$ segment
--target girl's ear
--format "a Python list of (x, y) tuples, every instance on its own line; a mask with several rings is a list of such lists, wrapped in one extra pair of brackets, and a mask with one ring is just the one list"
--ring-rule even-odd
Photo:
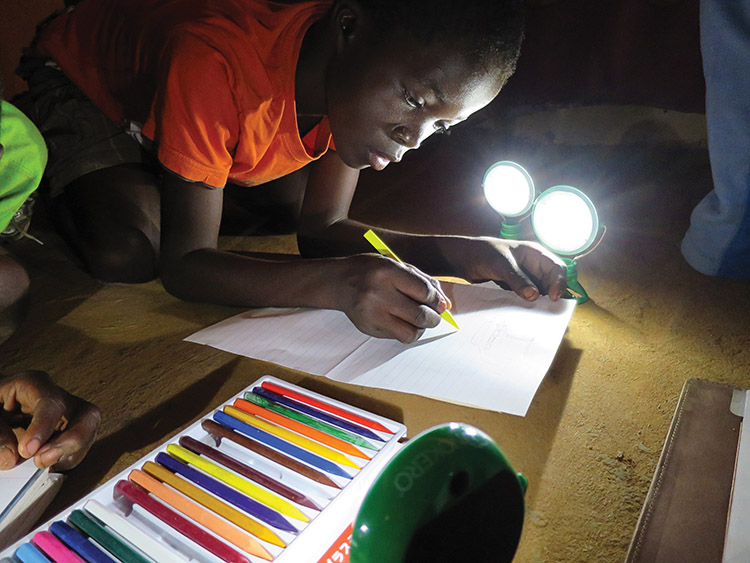
[(333, 7), (334, 24), (337, 37), (337, 46), (341, 49), (350, 43), (353, 39), (359, 35), (362, 24), (363, 14), (359, 4), (355, 1), (351, 0), (339, 0)]

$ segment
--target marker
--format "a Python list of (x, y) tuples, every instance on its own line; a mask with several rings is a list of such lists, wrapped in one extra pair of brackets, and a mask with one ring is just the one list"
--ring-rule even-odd
[(156, 462), (188, 479), (197, 485), (205, 489), (263, 522), (276, 528), (296, 534), (299, 531), (277, 512), (203, 473), (191, 467), (171, 456), (161, 452), (156, 456)]
[(295, 459), (275, 450), (260, 442), (252, 438), (239, 433), (230, 428), (220, 424), (213, 420), (207, 419), (201, 423), (202, 428), (211, 435), (218, 439), (225, 438), (270, 460), (312, 480), (327, 486), (333, 487), (337, 489), (341, 488), (338, 484), (323, 473)]
[(31, 541), (35, 545), (54, 562), (59, 563), (87, 563), (69, 549), (52, 534), (48, 531), (41, 531), (34, 534)]
[(191, 452), (184, 447), (171, 443), (167, 448), (167, 453), (217, 479), (280, 513), (304, 522), (309, 522), (309, 518), (297, 508), (287, 501), (271, 493), (204, 458)]
[(239, 432), (260, 441), (269, 446), (273, 447), (306, 463), (308, 463), (322, 470), (348, 479), (352, 479), (352, 477), (337, 465), (332, 462), (314, 454), (309, 451), (289, 443), (261, 430), (243, 422), (221, 411), (217, 411), (213, 416), (214, 420)]
[[(389, 247), (385, 243), (378, 235), (371, 230), (369, 230), (364, 234), (364, 238), (382, 255), (392, 259), (400, 264), (405, 265)], [(441, 313), (441, 317), (457, 329), (461, 329), (449, 311), (447, 309)]]
[(252, 480), (282, 496), (296, 503), (318, 511), (323, 508), (303, 494), (286, 485), (239, 461), (222, 452), (188, 436), (184, 436), (179, 439), (179, 445), (196, 454), (202, 455), (219, 463), (244, 477)]
[(213, 535), (200, 528), (171, 509), (155, 500), (140, 486), (125, 480), (121, 480), (115, 485), (114, 494), (116, 503), (123, 505), (137, 504), (174, 530), (218, 557), (223, 561), (230, 563), (252, 563), (249, 559), (219, 540)]
[(208, 529), (223, 539), (246, 552), (269, 561), (273, 559), (270, 553), (254, 538), (242, 530), (236, 528), (226, 521), (196, 503), (192, 500), (181, 495), (161, 482), (150, 476), (141, 470), (135, 469), (130, 472), (128, 479), (168, 505), (176, 511)]
[(393, 434), (394, 432), (379, 422), (375, 421), (346, 409), (337, 406), (296, 391), (270, 381), (263, 381), (261, 385), (263, 388), (278, 394), (330, 413), (358, 424), (384, 433)]
[(372, 431), (368, 429), (320, 410), (314, 407), (309, 406), (261, 387), (254, 387), (253, 392), (263, 397), (325, 421), (329, 423), (372, 440), (382, 442), (386, 441)]
[(161, 563), (185, 563), (187, 559), (178, 555), (174, 550), (164, 545), (136, 526), (122, 515), (110, 510), (97, 501), (92, 499), (84, 503), (84, 511), (101, 522), (120, 537), (125, 538), (136, 548), (145, 554)]
[(21, 563), (49, 563), (49, 559), (42, 554), (42, 552), (31, 543), (25, 543), (15, 550), (14, 555)]
[(360, 468), (343, 454), (289, 430), (249, 414), (240, 409), (230, 406), (225, 406), (223, 411), (227, 414), (250, 425), (289, 442), (297, 445), (336, 463), (358, 469)]
[(110, 531), (97, 521), (85, 511), (77, 509), (69, 513), (68, 520), (71, 523), (95, 541), (118, 560), (124, 563), (151, 563), (150, 561), (131, 547), (118, 537), (114, 532)]
[(174, 488), (207, 508), (262, 540), (280, 547), (287, 546), (273, 531), (199, 488), (183, 479), (166, 468), (153, 462), (146, 462), (143, 467), (143, 471)]
[(338, 450), (353, 456), (361, 458), (369, 461), (370, 457), (366, 455), (356, 448), (350, 443), (338, 438), (334, 437), (323, 431), (300, 422), (283, 416), (270, 410), (245, 399), (237, 398), (233, 405), (238, 408), (249, 414), (254, 415), (320, 442)]
[(72, 527), (63, 521), (55, 521), (50, 526), (50, 531), (59, 539), (89, 563), (117, 563), (112, 558)]
[(245, 399), (269, 410), (322, 431), (358, 446), (368, 449), (377, 451), (377, 448), (363, 438), (352, 433), (346, 431), (302, 413), (286, 407), (251, 392), (247, 392), (243, 395)]

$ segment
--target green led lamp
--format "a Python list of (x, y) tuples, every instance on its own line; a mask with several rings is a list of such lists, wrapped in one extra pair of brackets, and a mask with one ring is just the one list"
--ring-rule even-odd
[(518, 545), (524, 519), (524, 496), (527, 485), (525, 477), (515, 471), (499, 447), (488, 435), (472, 426), (461, 423), (447, 423), (430, 429), (409, 440), (381, 472), (368, 492), (354, 523), (349, 563), (454, 563), (458, 561), (511, 562)]
[(567, 288), (576, 295), (576, 299), (579, 304), (589, 300), (589, 296), (578, 280), (577, 273), (577, 260), (590, 252), (600, 232), (603, 236), (605, 229), (604, 224), (600, 226), (597, 212), (591, 200), (577, 188), (559, 184), (548, 189), (539, 195), (533, 206), (531, 220), (534, 232), (541, 244), (561, 257), (567, 266)]
[(520, 236), (520, 223), (531, 210), (535, 196), (535, 190), (534, 183), (529, 173), (517, 163), (509, 161), (499, 161), (490, 166), (484, 176), (482, 185), (485, 197), (490, 205), (502, 218), (502, 224), (500, 234), (501, 238), (517, 240)]

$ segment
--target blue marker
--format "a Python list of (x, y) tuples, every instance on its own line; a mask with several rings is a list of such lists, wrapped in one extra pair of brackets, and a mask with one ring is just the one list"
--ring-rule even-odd
[(50, 560), (42, 554), (42, 552), (30, 543), (25, 543), (15, 550), (14, 556), (22, 563), (50, 563)]
[(118, 563), (113, 559), (91, 542), (83, 535), (66, 523), (62, 521), (56, 521), (51, 524), (50, 531), (62, 542), (82, 558), (89, 563)]
[(272, 401), (289, 407), (349, 431), (374, 440), (382, 442), (386, 441), (375, 433), (354, 423), (347, 421), (315, 408), (260, 387), (254, 387), (253, 393)]
[(219, 411), (213, 415), (214, 420), (219, 423), (231, 428), (256, 440), (307, 463), (312, 465), (324, 471), (346, 478), (351, 479), (352, 477), (336, 464), (313, 453), (243, 422), (223, 412)]

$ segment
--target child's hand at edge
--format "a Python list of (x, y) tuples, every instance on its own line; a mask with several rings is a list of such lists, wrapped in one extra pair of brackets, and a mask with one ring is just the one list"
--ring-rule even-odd
[[(11, 469), (20, 459), (33, 457), (35, 465), (40, 468), (52, 467), (56, 470), (65, 470), (76, 466), (84, 457), (93, 443), (101, 418), (99, 409), (94, 405), (69, 393), (55, 384), (45, 371), (29, 370), (0, 379), (0, 455), (0, 470)], [(18, 418), (32, 418), (25, 429), (18, 424)]]
[(560, 258), (537, 243), (529, 241), (509, 240), (490, 237), (477, 237), (475, 238), (463, 238), (461, 250), (454, 254), (454, 262), (461, 276), (472, 282), (478, 282), (490, 280), (505, 284), (513, 291), (527, 301), (535, 301), (540, 294), (549, 296), (552, 301), (558, 300), (563, 294), (567, 286), (567, 267)]

